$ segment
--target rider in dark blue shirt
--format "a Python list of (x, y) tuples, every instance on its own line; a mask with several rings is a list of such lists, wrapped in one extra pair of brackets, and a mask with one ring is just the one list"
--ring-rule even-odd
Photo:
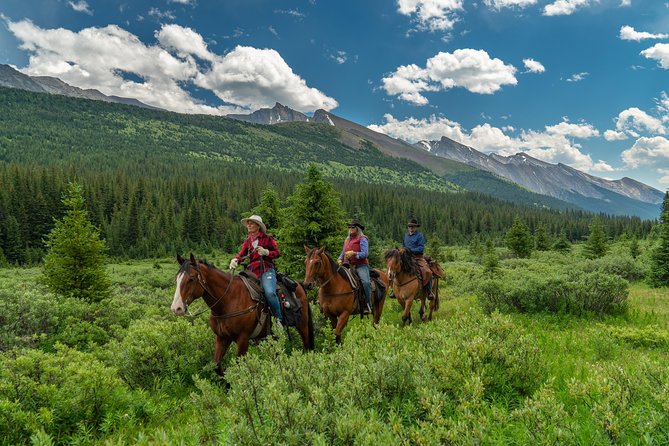
[(417, 229), (420, 225), (416, 219), (411, 219), (407, 224), (408, 232), (404, 235), (403, 242), (403, 246), (411, 251), (414, 255), (417, 263), (420, 268), (424, 278), (429, 276), (429, 280), (426, 286), (428, 295), (432, 298), (432, 273), (427, 262), (423, 257), (426, 240), (422, 233), (417, 231)]

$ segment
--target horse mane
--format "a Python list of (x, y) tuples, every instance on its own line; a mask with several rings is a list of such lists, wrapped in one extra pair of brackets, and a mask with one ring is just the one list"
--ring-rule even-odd
[[(330, 263), (331, 271), (334, 275), (337, 271), (337, 267), (338, 267), (337, 263), (332, 257), (328, 251), (327, 250), (323, 252), (328, 259)], [(308, 256), (311, 257), (319, 248), (315, 247), (313, 248), (312, 248)]]
[(416, 265), (415, 259), (411, 251), (405, 248), (392, 248), (384, 252), (384, 258), (387, 262), (387, 260), (392, 257), (399, 257), (400, 269), (402, 272), (414, 274), (419, 275), (419, 269), (417, 263)]

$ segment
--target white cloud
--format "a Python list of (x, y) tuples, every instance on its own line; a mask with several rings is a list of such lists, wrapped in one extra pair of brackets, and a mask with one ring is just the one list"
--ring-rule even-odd
[(458, 87), (462, 87), (474, 93), (485, 94), (491, 94), (501, 89), (503, 85), (517, 85), (517, 80), (515, 76), (516, 68), (511, 65), (507, 65), (500, 59), (490, 57), (484, 50), (464, 49), (459, 49), (451, 53), (441, 52), (426, 61), (426, 67), (422, 68), (414, 64), (399, 67), (395, 72), (382, 80), (385, 91), (390, 95), (397, 95), (402, 99), (418, 105), (424, 105), (429, 102), (421, 93), (425, 91), (438, 91)]
[(414, 19), (418, 24), (419, 30), (438, 31), (447, 31), (452, 29), (457, 19), (456, 12), (463, 9), (463, 0), (397, 0), (398, 12), (403, 15), (410, 16), (415, 16)]
[(597, 172), (612, 172), (616, 170), (609, 164), (602, 160), (598, 160), (592, 167), (591, 170)]
[(631, 6), (631, 0), (621, 0), (620, 7), (626, 7)]
[(640, 54), (649, 59), (654, 59), (658, 61), (660, 66), (665, 69), (669, 69), (669, 44), (659, 43), (643, 51), (642, 50)]
[(278, 32), (276, 30), (273, 26), (269, 26), (268, 29), (275, 37), (279, 38)]
[[(72, 85), (82, 88), (96, 88), (105, 94), (136, 98), (144, 103), (169, 110), (187, 113), (221, 114), (246, 112), (263, 107), (271, 107), (277, 101), (301, 111), (312, 111), (318, 108), (331, 109), (337, 107), (337, 102), (316, 89), (308, 87), (303, 79), (296, 75), (275, 50), (238, 47), (224, 56), (211, 53), (201, 36), (191, 29), (175, 25), (166, 25), (156, 32), (157, 44), (147, 46), (136, 36), (115, 25), (98, 28), (86, 28), (76, 32), (65, 29), (41, 29), (28, 20), (13, 22), (5, 19), (9, 29), (21, 42), (21, 48), (30, 53), (29, 64), (23, 70), (26, 74), (55, 76)], [(223, 105), (211, 106), (194, 99), (185, 88), (190, 87), (208, 88), (224, 101)], [(128, 73), (140, 81), (124, 79), (123, 73)], [(199, 65), (196, 57), (207, 61), (204, 67)]]
[(579, 72), (581, 73), (576, 73), (574, 74), (570, 77), (565, 80), (568, 82), (578, 82), (584, 79), (590, 74), (587, 72)]
[(636, 107), (631, 107), (619, 113), (619, 114), (616, 120), (616, 130), (619, 132), (624, 132), (632, 136), (636, 137), (638, 136), (637, 131), (641, 132), (646, 131), (656, 134), (665, 134), (666, 130), (661, 120), (650, 115)]
[(158, 18), (160, 20), (174, 20), (176, 17), (172, 11), (166, 10), (168, 11), (163, 11), (157, 8), (153, 7), (148, 11), (148, 15)]
[(549, 4), (544, 7), (543, 15), (548, 16), (566, 15), (570, 15), (576, 11), (580, 7), (587, 6), (590, 4), (590, 0), (557, 0), (550, 4)]
[(344, 64), (347, 60), (348, 59), (346, 51), (339, 50), (334, 53), (335, 54), (330, 54), (330, 58), (334, 60), (336, 63), (340, 64)]
[(306, 17), (306, 14), (301, 12), (297, 9), (291, 9), (283, 10), (279, 9), (274, 11), (275, 13), (280, 14), (288, 15), (293, 17), (298, 20), (301, 20)]
[(196, 4), (196, 0), (168, 0), (168, 3), (175, 3), (187, 5), (194, 5)]
[(526, 58), (528, 59), (523, 59), (523, 62), (527, 72), (536, 73), (541, 73), (545, 72), (545, 67), (539, 62), (531, 58)]
[(658, 173), (662, 174), (663, 176), (657, 181), (662, 184), (668, 184), (669, 186), (669, 169), (658, 169)]
[(390, 114), (384, 114), (385, 124), (379, 125), (368, 125), (370, 129), (390, 136), (396, 138), (400, 138), (411, 143), (423, 140), (433, 141), (434, 140), (440, 140), (442, 136), (446, 136), (457, 141), (461, 141), (464, 136), (459, 124), (442, 117), (432, 115), (428, 118), (419, 119), (411, 117), (401, 121), (396, 119)]
[(658, 163), (669, 163), (669, 140), (661, 136), (653, 137), (642, 137), (637, 140), (631, 148), (622, 152), (621, 156), (626, 166), (633, 168), (644, 166), (656, 165)]
[(605, 164), (601, 161), (594, 163), (589, 155), (582, 152), (580, 145), (569, 140), (568, 135), (577, 138), (588, 138), (599, 135), (598, 131), (588, 124), (570, 124), (565, 122), (552, 126), (546, 126), (545, 131), (536, 131), (532, 130), (522, 131), (519, 137), (512, 137), (506, 134), (504, 129), (494, 127), (487, 123), (475, 127), (468, 133), (460, 124), (443, 117), (432, 117), (420, 119), (411, 117), (400, 121), (388, 113), (384, 117), (386, 122), (381, 125), (369, 125), (370, 129), (411, 142), (422, 140), (438, 140), (444, 136), (484, 152), (493, 152), (507, 156), (523, 151), (536, 158), (553, 163), (561, 162), (582, 170), (591, 170), (596, 167), (602, 171), (606, 169)]
[(608, 141), (624, 140), (627, 139), (627, 135), (623, 132), (616, 131), (612, 130), (606, 130), (604, 133), (604, 138)]
[(509, 8), (518, 7), (523, 8), (537, 3), (537, 0), (484, 0), (484, 2), (489, 8), (497, 10), (501, 10), (503, 8)]
[(92, 11), (91, 11), (88, 3), (84, 0), (81, 0), (76, 2), (72, 1), (69, 1), (68, 4), (74, 11), (81, 12), (85, 13), (89, 15), (93, 15)]
[(550, 126), (546, 126), (546, 132), (550, 134), (560, 135), (583, 139), (599, 136), (599, 131), (589, 124), (575, 124), (564, 121), (556, 125)]
[(669, 34), (660, 33), (658, 34), (654, 34), (646, 32), (637, 32), (633, 27), (629, 26), (622, 26), (620, 30), (619, 37), (621, 40), (625, 40), (640, 41), (644, 39), (664, 39), (669, 38)]

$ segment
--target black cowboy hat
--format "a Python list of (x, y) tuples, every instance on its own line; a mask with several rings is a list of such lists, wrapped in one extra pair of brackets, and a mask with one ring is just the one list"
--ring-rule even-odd
[(350, 227), (354, 227), (354, 226), (359, 228), (362, 230), (366, 229), (365, 228), (357, 219), (353, 219), (351, 222), (347, 223), (347, 226)]
[(420, 225), (416, 219), (414, 218), (415, 219), (411, 219), (407, 224), (407, 226), (411, 226), (420, 227)]

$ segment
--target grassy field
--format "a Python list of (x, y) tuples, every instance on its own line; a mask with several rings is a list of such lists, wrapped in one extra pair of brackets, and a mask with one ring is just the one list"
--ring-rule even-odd
[[(173, 316), (169, 309), (175, 286), (176, 261), (165, 259), (116, 263), (108, 266), (114, 285), (113, 297), (96, 305), (59, 298), (39, 284), (39, 269), (0, 269), (0, 444), (315, 444), (669, 444), (669, 289), (652, 289), (639, 280), (629, 286), (629, 310), (623, 315), (573, 315), (561, 313), (483, 313), (474, 284), (482, 273), (482, 266), (460, 252), (446, 267), (448, 278), (441, 286), (442, 306), (432, 321), (401, 328), (399, 304), (389, 299), (379, 328), (372, 328), (368, 320), (352, 319), (346, 329), (342, 346), (337, 346), (316, 307), (316, 353), (302, 354), (295, 335), (291, 343), (284, 335), (252, 346), (247, 357), (238, 362), (230, 351), (225, 359), (226, 380), (217, 379), (210, 361), (213, 343), (204, 313), (193, 321)], [(574, 264), (577, 253), (558, 261), (553, 257), (535, 257), (523, 263), (512, 259), (501, 261), (502, 279), (518, 270), (528, 277), (546, 265)], [(226, 264), (227, 256), (209, 257), (216, 264)], [(204, 302), (196, 302), (191, 311), (204, 309)]]

